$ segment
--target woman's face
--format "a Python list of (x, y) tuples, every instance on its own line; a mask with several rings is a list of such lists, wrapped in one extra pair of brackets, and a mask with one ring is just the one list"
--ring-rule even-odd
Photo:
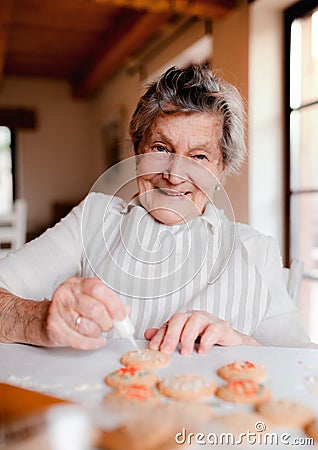
[(137, 166), (137, 180), (140, 202), (155, 219), (164, 224), (173, 225), (185, 222), (196, 216), (201, 215), (204, 210), (207, 198), (211, 199), (216, 185), (224, 171), (224, 167), (219, 143), (222, 131), (222, 121), (219, 117), (206, 113), (195, 113), (189, 114), (177, 113), (172, 115), (161, 115), (155, 120), (149, 133), (140, 144)]

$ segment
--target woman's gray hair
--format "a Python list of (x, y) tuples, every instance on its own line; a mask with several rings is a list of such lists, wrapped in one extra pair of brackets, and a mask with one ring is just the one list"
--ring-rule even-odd
[(129, 125), (129, 133), (133, 143), (135, 153), (138, 153), (140, 144), (151, 128), (158, 115), (181, 112), (189, 114), (199, 112), (209, 113), (223, 118), (223, 131), (220, 143), (224, 165), (227, 173), (234, 173), (238, 172), (244, 160), (246, 153), (244, 134), (245, 128), (245, 116), (242, 98), (237, 89), (231, 84), (214, 75), (209, 65), (192, 65), (183, 69), (175, 67), (169, 68), (164, 74), (147, 86), (147, 90), (138, 103)]

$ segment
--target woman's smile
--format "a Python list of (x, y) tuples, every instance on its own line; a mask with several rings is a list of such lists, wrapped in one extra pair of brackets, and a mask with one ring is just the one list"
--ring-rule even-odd
[(172, 198), (177, 199), (184, 199), (186, 196), (191, 194), (191, 192), (189, 191), (181, 192), (177, 190), (169, 188), (161, 188), (159, 187), (155, 189), (158, 189), (160, 193)]

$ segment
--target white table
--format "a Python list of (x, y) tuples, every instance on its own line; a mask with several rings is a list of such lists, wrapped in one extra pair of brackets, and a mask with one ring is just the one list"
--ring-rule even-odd
[[(93, 403), (100, 402), (109, 388), (104, 383), (104, 377), (110, 372), (120, 367), (119, 357), (133, 348), (127, 340), (113, 339), (102, 349), (87, 352), (70, 349), (62, 349), (42, 348), (17, 344), (0, 344), (0, 381), (73, 401)], [(274, 397), (290, 399), (303, 402), (311, 406), (316, 412), (318, 418), (318, 349), (299, 349), (268, 347), (222, 347), (216, 346), (206, 355), (199, 355), (195, 353), (189, 357), (185, 357), (176, 352), (172, 356), (170, 365), (157, 371), (160, 378), (168, 374), (193, 373), (200, 373), (220, 384), (224, 382), (216, 374), (216, 370), (223, 365), (238, 360), (250, 360), (264, 365), (268, 371), (268, 379), (264, 382), (272, 391)], [(136, 341), (141, 349), (148, 344), (144, 341)]]
[[(95, 413), (101, 408), (103, 398), (110, 388), (104, 384), (104, 379), (107, 374), (121, 366), (119, 360), (120, 356), (127, 351), (132, 350), (131, 345), (128, 341), (115, 339), (108, 342), (106, 346), (102, 349), (86, 352), (69, 349), (49, 349), (13, 344), (0, 344), (0, 382), (6, 383), (81, 403), (84, 407)], [(263, 364), (267, 369), (268, 377), (264, 384), (271, 389), (274, 398), (298, 401), (313, 408), (318, 419), (318, 349), (302, 349), (263, 347), (220, 347), (216, 346), (206, 355), (199, 355), (195, 353), (189, 357), (185, 357), (176, 352), (172, 356), (170, 366), (156, 370), (160, 379), (169, 374), (194, 373), (200, 373), (213, 380), (219, 385), (225, 382), (216, 375), (216, 370), (223, 365), (238, 360), (250, 360), (254, 362)], [(225, 402), (213, 396), (209, 400), (216, 415), (249, 409), (247, 405), (238, 405)], [(294, 437), (304, 437), (303, 433), (299, 430), (289, 430)], [(111, 414), (106, 417), (102, 417), (102, 423), (111, 423), (113, 418)], [(140, 348), (147, 346), (146, 341), (137, 341)], [(302, 445), (302, 449), (311, 449), (314, 447)], [(277, 448), (287, 448), (279, 446)]]

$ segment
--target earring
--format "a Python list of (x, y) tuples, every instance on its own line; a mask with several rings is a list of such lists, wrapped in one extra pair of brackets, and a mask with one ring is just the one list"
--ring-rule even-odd
[(221, 189), (220, 183), (219, 185), (218, 183), (215, 187), (215, 191), (220, 191)]

